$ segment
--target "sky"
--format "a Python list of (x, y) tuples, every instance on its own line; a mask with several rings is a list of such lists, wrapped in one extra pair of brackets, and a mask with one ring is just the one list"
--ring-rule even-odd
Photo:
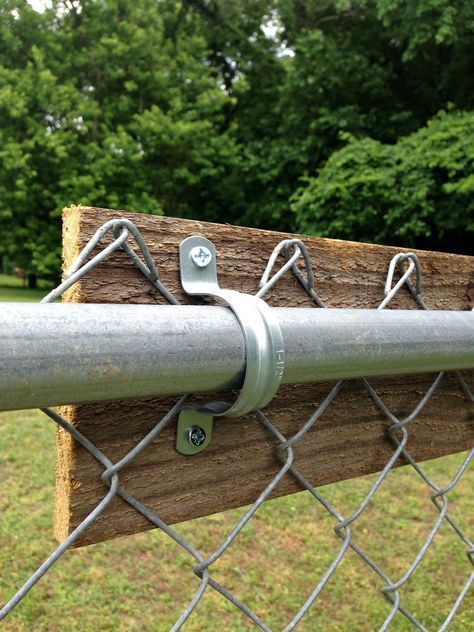
[(29, 4), (36, 10), (40, 12), (42, 12), (49, 4), (48, 0), (28, 0)]

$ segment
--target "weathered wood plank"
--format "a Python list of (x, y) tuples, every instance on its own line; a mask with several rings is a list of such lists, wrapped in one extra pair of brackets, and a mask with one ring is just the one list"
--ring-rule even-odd
[[(216, 419), (211, 447), (201, 454), (189, 458), (176, 453), (174, 423), (119, 476), (123, 486), (170, 524), (246, 504), (255, 499), (279, 468), (274, 453), (275, 442), (252, 413), (241, 419)], [(272, 248), (288, 234), (99, 209), (73, 208), (64, 212), (64, 263), (67, 268), (100, 224), (117, 216), (131, 218), (142, 233), (158, 267), (161, 278), (181, 302), (191, 302), (180, 289), (178, 265), (178, 243), (191, 234), (203, 234), (217, 244), (220, 285), (254, 294)], [(360, 382), (347, 382), (335, 401), (295, 450), (296, 464), (314, 484), (321, 485), (380, 470), (393, 450), (386, 433), (389, 424), (367, 395)], [(314, 263), (317, 291), (330, 307), (376, 307), (382, 298), (386, 269), (397, 248), (307, 237), (303, 237)], [(125, 455), (156, 423), (175, 400), (159, 399), (66, 407), (62, 413), (114, 462)], [(474, 411), (462, 394), (453, 376), (448, 376), (410, 430), (409, 450), (418, 461), (468, 449), (474, 442)], [(107, 491), (100, 480), (101, 466), (65, 433), (59, 429), (55, 535), (61, 540), (94, 508)], [(124, 254), (117, 253), (70, 290), (64, 299), (71, 302), (96, 302), (161, 303), (165, 302), (132, 265)], [(471, 309), (474, 297), (474, 261), (472, 257), (418, 251), (423, 273), (425, 299), (431, 309)], [(285, 436), (292, 436), (329, 391), (331, 384), (284, 386), (265, 412)], [(83, 545), (150, 528), (150, 524), (118, 498), (77, 543)], [(370, 380), (394, 413), (402, 416), (410, 411), (432, 382), (433, 375)], [(310, 300), (289, 274), (267, 296), (271, 306), (311, 306)], [(274, 497), (298, 491), (297, 482), (288, 475), (274, 493)], [(414, 301), (404, 289), (392, 304), (398, 308), (414, 308)], [(472, 386), (473, 372), (465, 374)]]

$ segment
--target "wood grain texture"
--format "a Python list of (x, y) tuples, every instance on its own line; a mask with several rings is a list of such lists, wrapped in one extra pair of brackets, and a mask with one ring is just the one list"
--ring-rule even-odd
[[(120, 484), (170, 524), (251, 503), (278, 471), (275, 442), (252, 413), (240, 419), (216, 419), (211, 446), (200, 455), (185, 457), (175, 451), (175, 423), (170, 424), (150, 446), (120, 474)], [(254, 293), (271, 251), (281, 239), (294, 236), (275, 232), (74, 206), (64, 212), (64, 267), (68, 267), (95, 230), (105, 221), (119, 217), (130, 218), (139, 229), (157, 264), (161, 279), (182, 303), (199, 302), (184, 295), (179, 284), (178, 242), (194, 233), (204, 235), (216, 244), (218, 256), (217, 266), (221, 286)], [(295, 449), (296, 464), (314, 485), (322, 485), (381, 470), (394, 449), (386, 436), (390, 422), (379, 411), (359, 381), (347, 381), (337, 398)], [(303, 236), (315, 267), (316, 289), (329, 307), (375, 308), (382, 299), (385, 277), (390, 258), (401, 249)], [(163, 398), (65, 407), (61, 413), (114, 462), (124, 456), (157, 422), (177, 399)], [(409, 452), (419, 461), (468, 449), (474, 442), (474, 413), (453, 376), (448, 374), (429, 403), (410, 428)], [(55, 534), (62, 541), (101, 500), (107, 491), (100, 479), (102, 467), (64, 431), (58, 429), (58, 453)], [(64, 299), (69, 302), (164, 304), (165, 300), (134, 267), (123, 252), (117, 252), (68, 291)], [(422, 267), (425, 299), (430, 309), (471, 310), (474, 298), (474, 261), (472, 257), (417, 251)], [(297, 431), (331, 389), (331, 383), (310, 385), (284, 386), (264, 412), (287, 438)], [(80, 546), (152, 528), (150, 524), (118, 497), (75, 545)], [(433, 375), (372, 379), (371, 383), (395, 415), (403, 416), (412, 410), (434, 379)], [(290, 275), (285, 276), (267, 296), (269, 305), (312, 308), (311, 301)], [(272, 496), (280, 496), (300, 490), (294, 478), (286, 476)], [(404, 288), (392, 304), (393, 308), (415, 309), (414, 300)], [(473, 372), (464, 373), (468, 384), (473, 385)]]

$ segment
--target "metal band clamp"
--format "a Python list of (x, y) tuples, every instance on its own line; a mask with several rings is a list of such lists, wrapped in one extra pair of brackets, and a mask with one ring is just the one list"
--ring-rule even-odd
[[(251, 295), (220, 288), (217, 277), (215, 248), (213, 243), (201, 236), (191, 236), (180, 243), (180, 269), (182, 286), (186, 293), (193, 296), (211, 296), (223, 300), (237, 317), (243, 333), (245, 344), (246, 367), (244, 380), (239, 396), (233, 404), (220, 401), (210, 403), (204, 406), (188, 410), (214, 416), (238, 417), (268, 404), (277, 392), (284, 370), (284, 354), (283, 339), (279, 324), (270, 307), (261, 299)], [(204, 446), (204, 442), (190, 453), (188, 444), (183, 450), (180, 449), (180, 432), (189, 438), (189, 428), (183, 428), (187, 423), (181, 419), (189, 413), (183, 408), (178, 426), (178, 436), (177, 449), (187, 454), (199, 452)]]
[(245, 341), (246, 363), (246, 371), (244, 381), (238, 398), (232, 406), (221, 401), (209, 404), (204, 408), (216, 416), (238, 417), (268, 404), (277, 392), (284, 371), (284, 358), (283, 339), (278, 322), (269, 306), (261, 299), (251, 295), (220, 288), (217, 279), (215, 246), (209, 240), (199, 236), (191, 236), (180, 243), (180, 259), (181, 281), (184, 290), (189, 295), (212, 296), (225, 301), (235, 314), (241, 326)]

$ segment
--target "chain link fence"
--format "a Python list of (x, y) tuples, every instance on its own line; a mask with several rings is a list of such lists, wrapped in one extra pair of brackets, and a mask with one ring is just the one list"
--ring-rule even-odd
[[(447, 524), (465, 549), (469, 569), (474, 563), (474, 545), (448, 509), (448, 495), (458, 484), (472, 461), (474, 449), (470, 451), (449, 483), (440, 487), (412, 457), (407, 448), (410, 428), (443, 380), (442, 371), (408, 416), (401, 419), (394, 415), (367, 380), (361, 380), (367, 393), (389, 422), (387, 435), (393, 446), (392, 455), (354, 512), (345, 517), (326, 499), (324, 493), (313, 486), (298, 469), (293, 450), (336, 398), (343, 385), (343, 380), (333, 384), (325, 398), (294, 436), (285, 438), (262, 411), (255, 411), (256, 423), (260, 423), (275, 441), (275, 458), (280, 464), (279, 471), (235, 525), (212, 555), (205, 557), (189, 542), (123, 488), (120, 484), (120, 472), (158, 437), (164, 428), (173, 422), (189, 397), (182, 397), (143, 439), (121, 460), (114, 463), (82, 434), (52, 409), (43, 409), (44, 413), (85, 448), (103, 467), (104, 498), (78, 527), (57, 548), (0, 610), (0, 620), (4, 619), (22, 600), (38, 581), (106, 509), (117, 494), (154, 526), (159, 528), (196, 561), (192, 571), (199, 582), (194, 596), (177, 618), (172, 630), (179, 630), (192, 615), (207, 589), (216, 591), (242, 612), (256, 628), (269, 631), (270, 627), (254, 612), (212, 576), (213, 565), (232, 545), (236, 538), (285, 476), (293, 476), (334, 521), (334, 532), (341, 542), (338, 552), (300, 608), (285, 628), (285, 632), (295, 629), (316, 601), (321, 598), (328, 583), (349, 550), (353, 551), (365, 564), (368, 572), (376, 574), (382, 583), (381, 594), (389, 603), (391, 610), (379, 630), (388, 630), (398, 612), (414, 629), (425, 630), (423, 623), (403, 603), (402, 590), (427, 554), (443, 524)], [(431, 500), (434, 506), (433, 523), (414, 559), (407, 562), (405, 572), (398, 578), (392, 577), (353, 541), (353, 528), (401, 456), (431, 490)], [(107, 222), (94, 235), (65, 276), (65, 280), (44, 298), (42, 302), (52, 302), (86, 274), (119, 249), (123, 250), (146, 278), (172, 304), (179, 303), (161, 281), (153, 260), (141, 235), (131, 221), (121, 219)], [(257, 296), (262, 297), (290, 271), (317, 308), (327, 307), (315, 290), (312, 264), (304, 243), (297, 239), (283, 240), (275, 249), (263, 274)], [(421, 294), (421, 272), (417, 256), (412, 253), (399, 253), (389, 264), (384, 296), (378, 308), (385, 309), (403, 287), (408, 288), (418, 309), (428, 309)], [(472, 569), (439, 630), (446, 630), (472, 586), (474, 575)], [(460, 373), (456, 371), (456, 378), (467, 401), (474, 402), (473, 394)], [(114, 239), (91, 258), (93, 252), (108, 234)], [(283, 262), (278, 271), (270, 276), (278, 260)], [(304, 273), (297, 264), (301, 259), (304, 263)], [(396, 271), (400, 277), (393, 286)]]

